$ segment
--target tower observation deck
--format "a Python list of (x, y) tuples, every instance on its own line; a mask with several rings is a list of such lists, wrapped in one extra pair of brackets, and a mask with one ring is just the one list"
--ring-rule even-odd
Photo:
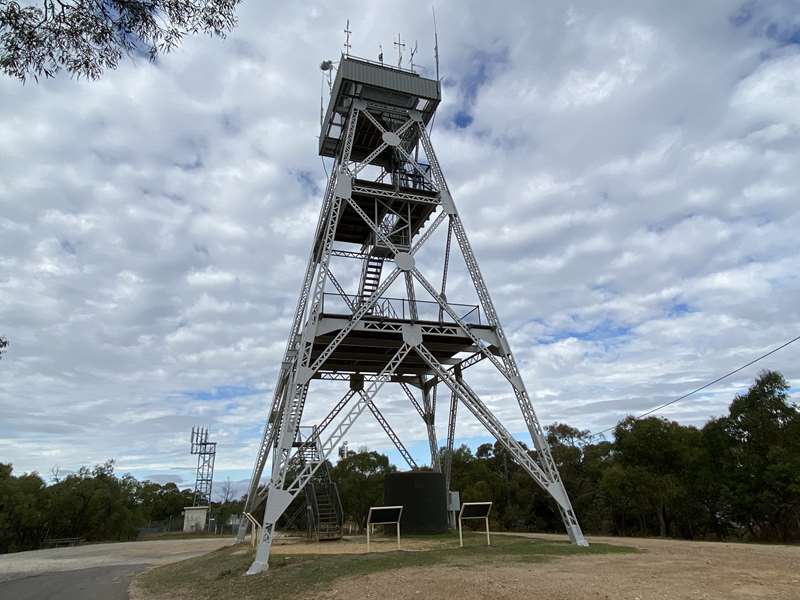
[[(466, 407), (555, 501), (573, 543), (586, 544), (555, 465), (435, 153), (427, 129), (441, 99), (441, 83), (408, 70), (343, 55), (340, 61), (319, 137), (319, 154), (335, 161), (322, 202), (318, 223), (263, 437), (253, 470), (245, 512), (267, 500), (253, 574), (266, 568), (277, 519), (343, 439), (355, 420), (368, 409), (412, 469), (418, 466), (375, 402), (380, 390), (394, 390), (409, 401), (409, 410), (418, 413), (427, 431), (432, 469), (443, 472), (448, 485), (458, 405)], [(510, 396), (517, 400), (535, 446), (531, 453), (516, 440), (466, 381), (465, 371), (484, 360), (496, 377), (507, 382)], [(318, 445), (317, 461), (299, 461), (298, 434), (306, 402), (328, 404), (329, 413), (315, 428), (317, 439), (302, 442)], [(453, 301), (447, 291), (451, 254), (460, 254), (465, 272), (459, 290), (467, 283), (474, 303)], [(441, 465), (436, 423), (437, 389), (450, 391), (445, 457)], [(346, 382), (346, 391), (337, 403), (316, 399), (315, 387), (333, 381)], [(266, 486), (260, 485), (262, 474), (271, 458), (271, 475)], [(435, 284), (429, 279), (432, 257), (436, 258)], [(250, 521), (245, 518), (238, 536), (243, 539)], [(416, 264), (424, 256), (427, 276)]]

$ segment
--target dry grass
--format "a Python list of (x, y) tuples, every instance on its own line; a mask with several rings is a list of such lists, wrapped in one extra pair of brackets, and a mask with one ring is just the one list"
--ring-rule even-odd
[(376, 543), (377, 552), (365, 554), (365, 545), (360, 538), (320, 544), (298, 544), (276, 545), (273, 549), (268, 573), (247, 577), (243, 575), (252, 560), (252, 549), (242, 545), (221, 549), (200, 557), (156, 568), (137, 577), (132, 587), (133, 597), (137, 600), (230, 599), (245, 600), (265, 597), (267, 589), (271, 600), (310, 598), (330, 592), (339, 580), (360, 578), (393, 570), (436, 566), (472, 570), (490, 565), (528, 564), (546, 561), (562, 556), (588, 556), (601, 554), (637, 552), (632, 548), (596, 543), (589, 548), (578, 548), (562, 541), (547, 541), (527, 538), (499, 536), (493, 538), (491, 547), (483, 546), (483, 535), (477, 534), (466, 535), (464, 548), (458, 548), (457, 536), (447, 535), (404, 538), (401, 551), (394, 550), (389, 539)]

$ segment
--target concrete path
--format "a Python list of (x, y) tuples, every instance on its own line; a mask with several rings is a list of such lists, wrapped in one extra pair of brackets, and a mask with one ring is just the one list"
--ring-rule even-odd
[(195, 556), (200, 555), (232, 543), (230, 538), (195, 539), (166, 540), (101, 544), (33, 551), (0, 555), (0, 597), (18, 600), (80, 600), (92, 598), (115, 600), (127, 600), (130, 577), (150, 566), (183, 560)]

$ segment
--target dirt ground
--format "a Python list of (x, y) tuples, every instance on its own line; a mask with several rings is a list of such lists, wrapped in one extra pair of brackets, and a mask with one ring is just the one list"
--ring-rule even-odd
[[(589, 541), (635, 546), (643, 553), (564, 557), (542, 563), (490, 565), (480, 569), (470, 568), (415, 567), (381, 572), (361, 577), (337, 580), (331, 591), (317, 596), (321, 599), (362, 599), (398, 600), (415, 599), (502, 600), (506, 599), (593, 600), (759, 599), (800, 600), (800, 546), (757, 545), (626, 538), (594, 537)], [(537, 538), (558, 539), (562, 537), (536, 534)]]

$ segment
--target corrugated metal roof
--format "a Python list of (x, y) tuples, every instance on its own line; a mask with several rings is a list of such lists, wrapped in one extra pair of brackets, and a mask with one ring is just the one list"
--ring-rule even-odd
[(439, 100), (440, 96), (439, 81), (422, 77), (416, 74), (381, 65), (373, 64), (356, 59), (343, 57), (340, 62), (337, 75), (341, 78), (421, 97)]

